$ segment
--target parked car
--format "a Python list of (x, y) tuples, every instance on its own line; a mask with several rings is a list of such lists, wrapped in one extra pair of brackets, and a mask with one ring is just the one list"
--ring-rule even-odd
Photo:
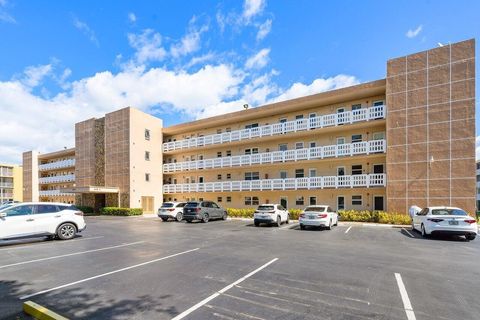
[(158, 215), (163, 221), (167, 221), (168, 219), (172, 218), (179, 222), (183, 220), (183, 209), (186, 204), (185, 202), (166, 202), (162, 204), (162, 205), (158, 210)]
[(220, 219), (227, 220), (227, 211), (223, 208), (219, 206), (213, 201), (200, 201), (198, 202), (187, 202), (183, 210), (183, 215), (185, 220), (189, 223), (195, 220), (200, 220), (205, 223), (212, 219)]
[(274, 223), (279, 227), (284, 221), (287, 225), (289, 222), (289, 214), (288, 210), (283, 207), (282, 205), (278, 204), (263, 204), (259, 205), (254, 214), (254, 225), (258, 227), (261, 223), (274, 224)]
[(323, 227), (329, 230), (331, 230), (333, 226), (338, 226), (338, 214), (327, 205), (312, 205), (305, 208), (300, 215), (299, 222), (301, 230), (305, 230), (306, 226), (319, 227)]
[(426, 237), (437, 234), (445, 234), (465, 236), (467, 240), (474, 240), (478, 232), (478, 226), (476, 220), (468, 215), (464, 210), (454, 207), (426, 207), (412, 217), (412, 228), (421, 232), (422, 236)]
[(28, 237), (47, 236), (52, 239), (57, 238), (64, 240), (73, 239), (78, 232), (83, 231), (86, 227), (82, 211), (70, 204), (46, 202), (31, 202), (29, 203), (19, 203), (0, 210), (0, 239), (7, 239)]

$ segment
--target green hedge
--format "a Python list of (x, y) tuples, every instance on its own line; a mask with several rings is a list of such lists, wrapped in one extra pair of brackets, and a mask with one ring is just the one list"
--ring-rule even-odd
[(110, 207), (107, 207), (100, 209), (100, 214), (104, 215), (121, 216), (133, 216), (142, 215), (144, 211), (140, 208), (128, 208)]
[(93, 214), (94, 212), (94, 208), (92, 207), (86, 206), (82, 206), (76, 205), (77, 208), (85, 214)]
[(361, 211), (353, 210), (339, 210), (340, 221), (345, 221), (368, 222), (386, 224), (403, 225), (407, 225), (411, 224), (411, 220), (410, 216), (406, 214), (394, 213), (389, 213), (382, 211), (371, 211), (365, 210)]

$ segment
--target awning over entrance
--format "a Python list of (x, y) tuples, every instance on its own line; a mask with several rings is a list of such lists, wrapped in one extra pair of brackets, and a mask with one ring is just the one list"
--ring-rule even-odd
[(75, 187), (62, 189), (63, 192), (73, 193), (88, 194), (118, 194), (119, 192), (119, 188), (115, 187), (94, 186), (86, 186), (84, 187)]

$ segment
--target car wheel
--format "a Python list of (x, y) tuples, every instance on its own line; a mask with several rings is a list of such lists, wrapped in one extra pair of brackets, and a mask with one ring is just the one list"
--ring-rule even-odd
[(256, 221), (254, 221), (254, 225), (257, 227), (261, 226), (260, 225), (260, 222)]
[(77, 231), (75, 225), (74, 225), (71, 223), (65, 223), (61, 225), (60, 225), (57, 230), (57, 235), (59, 239), (63, 240), (67, 240), (71, 239), (75, 237)]
[(227, 212), (224, 212), (222, 218), (223, 220), (227, 220)]
[(329, 224), (326, 228), (328, 230), (332, 230), (332, 219), (331, 221), (330, 219)]
[(281, 225), (281, 217), (279, 216), (277, 216), (277, 220), (276, 223), (277, 227), (280, 227)]
[(466, 240), (471, 241), (475, 239), (476, 237), (476, 235), (474, 234), (470, 234), (465, 236), (466, 238)]
[(203, 216), (202, 221), (203, 223), (207, 223), (209, 221), (209, 217), (208, 213), (205, 213)]
[(177, 213), (176, 217), (176, 221), (179, 222), (181, 222), (183, 219), (183, 215), (180, 211), (179, 213)]
[(290, 216), (288, 213), (287, 216), (286, 224), (289, 224), (290, 220)]
[(161, 217), (162, 221), (166, 222), (168, 219), (167, 217), (162, 217), (162, 219)]
[(422, 223), (421, 228), (421, 233), (422, 237), (427, 238), (430, 236), (426, 233), (424, 225)]
[(305, 228), (305, 225), (301, 224), (300, 227), (301, 230), (305, 230), (306, 226)]
[(190, 219), (186, 219), (187, 224), (188, 223), (192, 223), (192, 220)]

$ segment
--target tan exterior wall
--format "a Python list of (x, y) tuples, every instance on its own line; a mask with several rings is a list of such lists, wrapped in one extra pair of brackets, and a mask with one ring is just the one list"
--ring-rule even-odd
[[(154, 198), (152, 206), (155, 212), (160, 206), (163, 200), (162, 185), (162, 168), (161, 164), (163, 161), (162, 156), (161, 145), (163, 140), (162, 133), (162, 120), (142, 112), (133, 108), (129, 108), (130, 116), (130, 146), (129, 150), (130, 156), (130, 207), (142, 207), (142, 197)], [(143, 204), (144, 211), (148, 213), (154, 213)], [(149, 130), (149, 139), (147, 139), (145, 130)], [(149, 152), (149, 160), (146, 159), (146, 152)], [(149, 181), (145, 180), (148, 173)]]
[(458, 206), (472, 213), (475, 211), (476, 188), (475, 169), (475, 40), (466, 41), (390, 60), (387, 66), (387, 103), (388, 107), (387, 128), (387, 162), (388, 184), (387, 190), (388, 210), (393, 211), (405, 212), (410, 205), (426, 206), (443, 205)]
[(13, 200), (23, 202), (23, 170), (21, 166), (15, 165), (13, 167), (13, 182), (14, 186), (13, 191)]
[(105, 136), (104, 132), (105, 118), (99, 119), (91, 119), (75, 124), (75, 141), (76, 149), (75, 156), (76, 162), (75, 166), (76, 184), (77, 187), (95, 186), (104, 186), (105, 182), (105, 159), (104, 152)]
[(38, 152), (34, 151), (23, 152), (23, 201), (27, 202), (32, 201), (39, 201), (39, 195), (38, 172)]
[(6, 201), (11, 201), (9, 200), (18, 201), (23, 201), (23, 173), (22, 166), (9, 164), (0, 164), (0, 203)]

